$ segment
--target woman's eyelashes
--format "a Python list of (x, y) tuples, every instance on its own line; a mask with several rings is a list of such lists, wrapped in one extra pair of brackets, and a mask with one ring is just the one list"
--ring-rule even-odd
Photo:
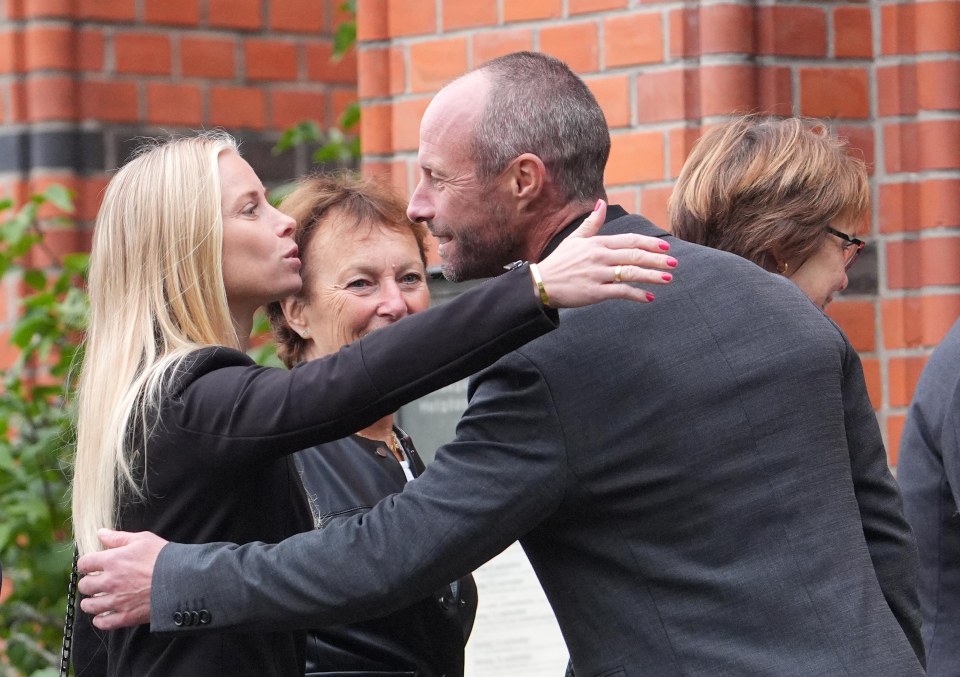
[[(396, 284), (403, 289), (417, 288), (426, 282), (423, 274), (414, 271), (400, 274), (396, 278)], [(379, 285), (377, 280), (365, 277), (350, 280), (344, 284), (342, 288), (356, 291), (371, 292), (377, 289)]]
[(371, 289), (374, 285), (372, 281), (364, 278), (360, 278), (351, 281), (346, 284), (345, 288), (359, 291)]
[(425, 280), (422, 274), (415, 272), (411, 272), (403, 275), (397, 280), (401, 285), (408, 286), (418, 286)]

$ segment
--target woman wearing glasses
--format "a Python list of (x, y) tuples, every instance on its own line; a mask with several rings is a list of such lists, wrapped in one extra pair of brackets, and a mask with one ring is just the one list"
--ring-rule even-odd
[[(696, 145), (682, 170), (669, 204), (672, 231), (681, 238), (734, 253), (792, 281), (822, 309), (847, 285), (847, 272), (865, 245), (854, 237), (858, 227), (865, 222), (869, 208), (867, 172), (864, 163), (848, 154), (846, 145), (818, 121), (743, 116), (712, 129)], [(867, 398), (858, 356), (844, 337), (847, 359), (859, 373), (860, 391), (836, 403), (836, 416), (843, 419), (848, 430), (861, 430), (861, 434), (847, 435), (847, 446), (804, 450), (823, 454), (834, 463), (836, 487), (846, 487), (858, 505), (864, 537), (880, 587), (887, 594), (910, 602), (892, 607), (902, 628), (918, 627), (919, 604), (916, 589), (917, 562), (908, 554), (898, 561), (891, 557), (891, 516), (877, 508), (885, 501), (900, 502), (890, 495), (892, 484), (879, 428), (870, 408), (850, 405)], [(908, 636), (921, 662), (925, 661), (922, 641), (915, 633)]]
[(791, 280), (816, 304), (823, 309), (847, 284), (847, 273), (865, 244), (854, 236), (867, 217), (869, 206), (868, 178), (864, 162), (848, 154), (846, 143), (835, 136), (823, 123), (795, 118), (780, 119), (748, 115), (717, 126), (698, 141), (682, 170), (669, 204), (671, 229), (682, 239), (735, 253)]

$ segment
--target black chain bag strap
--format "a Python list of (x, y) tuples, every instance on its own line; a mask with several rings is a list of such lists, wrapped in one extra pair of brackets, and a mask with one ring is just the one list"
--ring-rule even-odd
[(70, 669), (70, 660), (75, 616), (78, 573), (78, 550), (75, 545), (73, 561), (68, 586), (67, 604), (61, 652), (60, 677), (68, 677)]

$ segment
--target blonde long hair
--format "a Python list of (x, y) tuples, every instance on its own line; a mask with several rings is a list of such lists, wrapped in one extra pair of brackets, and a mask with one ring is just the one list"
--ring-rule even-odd
[(201, 345), (240, 346), (229, 310), (222, 275), (222, 224), (219, 154), (238, 148), (235, 140), (224, 132), (212, 132), (150, 145), (116, 173), (107, 188), (96, 221), (90, 261), (89, 290), (91, 307), (84, 361), (79, 380), (78, 438), (72, 491), (74, 532), (81, 554), (101, 549), (95, 533), (100, 526), (115, 526), (122, 501), (143, 496), (145, 479), (138, 470), (145, 467), (147, 442), (163, 392), (181, 359)]

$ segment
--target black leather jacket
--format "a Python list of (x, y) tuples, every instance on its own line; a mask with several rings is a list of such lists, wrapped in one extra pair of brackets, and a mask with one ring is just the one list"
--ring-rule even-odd
[[(322, 628), (308, 633), (306, 675), (312, 677), (349, 674), (353, 677), (459, 677), (463, 675), (464, 646), (472, 628), (477, 606), (477, 589), (472, 577), (467, 576), (410, 606), (380, 618), (344, 626)], [(384, 497), (402, 490), (407, 480), (401, 467), (383, 444), (356, 436), (300, 451), (296, 458), (319, 528), (336, 519), (367, 511)], [(414, 477), (425, 467), (411, 441), (399, 428), (395, 428)]]

